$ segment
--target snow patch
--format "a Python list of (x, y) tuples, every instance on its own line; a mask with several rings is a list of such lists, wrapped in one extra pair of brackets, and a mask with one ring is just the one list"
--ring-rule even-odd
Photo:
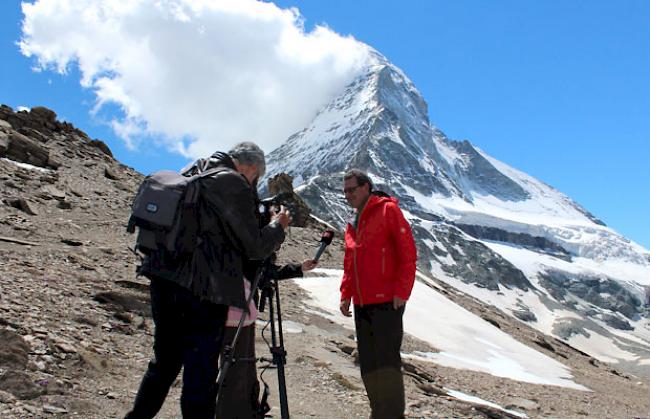
[(49, 173), (53, 172), (53, 170), (40, 167), (25, 163), (19, 162), (6, 158), (0, 158), (0, 160), (5, 161), (12, 164), (25, 169), (30, 170), (41, 171), (39, 172)]
[(447, 389), (447, 394), (459, 400), (461, 400), (476, 404), (482, 405), (494, 408), (508, 413), (515, 416), (522, 418), (529, 418), (526, 414), (507, 409), (504, 408), (492, 402), (486, 401), (475, 396), (473, 396), (454, 390)]
[[(572, 382), (569, 368), (539, 352), (519, 342), (504, 332), (444, 297), (441, 293), (417, 280), (405, 311), (404, 324), (404, 331), (440, 350), (440, 353), (405, 354), (404, 356), (416, 356), (447, 366), (483, 372), (497, 376), (530, 383), (554, 385), (581, 390), (587, 390), (584, 386)], [(354, 321), (341, 315), (338, 310), (340, 297), (339, 290), (342, 271), (331, 269), (316, 269), (315, 273), (326, 276), (298, 278), (293, 281), (310, 293), (310, 304), (321, 310), (326, 317), (350, 329), (354, 329)]]

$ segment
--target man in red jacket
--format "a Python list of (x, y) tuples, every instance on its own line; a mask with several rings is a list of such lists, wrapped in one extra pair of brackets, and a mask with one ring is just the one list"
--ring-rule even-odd
[(342, 279), (340, 310), (344, 316), (351, 316), (350, 305), (353, 301), (357, 341), (362, 378), (370, 401), (372, 419), (395, 419), (403, 417), (405, 406), (404, 388), (401, 367), (400, 351), (403, 334), (402, 316), (414, 283), (417, 255), (411, 229), (398, 205), (398, 201), (382, 192), (373, 192), (373, 185), (368, 175), (359, 170), (350, 170), (344, 177), (344, 193), (349, 205), (356, 210), (353, 218), (347, 226), (345, 236), (344, 274)]

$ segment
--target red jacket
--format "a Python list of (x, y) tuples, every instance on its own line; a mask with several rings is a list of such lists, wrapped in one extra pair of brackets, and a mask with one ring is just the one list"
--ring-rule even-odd
[(392, 301), (395, 295), (407, 301), (413, 287), (415, 277), (417, 253), (410, 226), (403, 216), (396, 198), (371, 195), (368, 200), (359, 217), (356, 230), (351, 224), (347, 225), (345, 236), (344, 274), (341, 285), (341, 300), (352, 298), (354, 305), (361, 305), (383, 303)]

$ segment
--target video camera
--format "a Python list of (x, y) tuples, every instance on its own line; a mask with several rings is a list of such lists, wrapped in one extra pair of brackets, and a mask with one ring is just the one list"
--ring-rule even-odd
[(273, 215), (273, 213), (279, 211), (280, 206), (283, 205), (286, 207), (289, 207), (288, 202), (292, 198), (293, 194), (292, 192), (283, 192), (268, 198), (263, 199), (259, 200), (260, 226), (263, 227), (269, 224)]

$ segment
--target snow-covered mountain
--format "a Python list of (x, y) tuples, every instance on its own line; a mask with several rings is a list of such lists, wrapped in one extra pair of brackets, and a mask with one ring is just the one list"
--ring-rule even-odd
[(493, 158), (467, 141), (452, 141), (429, 121), (427, 103), (406, 75), (375, 51), (365, 71), (317, 114), (309, 126), (293, 135), (269, 155), (267, 173), (287, 172), (294, 177), (294, 186), (319, 217), (342, 228), (351, 213), (341, 193), (343, 173), (350, 168), (360, 168), (368, 171), (378, 188), (398, 197), (413, 228), (418, 245), (420, 269), (468, 293), (491, 303), (542, 331), (563, 339), (572, 345), (605, 361), (617, 362), (632, 369), (650, 369), (650, 329), (645, 302), (645, 287), (650, 285), (650, 252), (611, 229), (567, 196), (548, 185)]

